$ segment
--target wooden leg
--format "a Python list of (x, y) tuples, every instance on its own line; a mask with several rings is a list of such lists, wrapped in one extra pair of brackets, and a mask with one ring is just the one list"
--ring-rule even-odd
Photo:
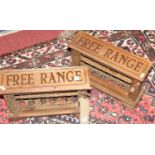
[(88, 124), (89, 122), (89, 101), (88, 97), (84, 95), (80, 95), (78, 101), (79, 99), (80, 107), (80, 123), (83, 124)]
[(10, 112), (15, 113), (18, 111), (18, 108), (14, 95), (4, 95), (5, 101), (6, 99), (7, 105), (8, 107)]
[(129, 96), (133, 99), (137, 98), (137, 96), (139, 93), (141, 86), (139, 81), (135, 79), (132, 79), (132, 81), (130, 91)]
[(71, 53), (72, 61), (72, 66), (80, 66), (80, 53), (74, 50), (73, 49)]

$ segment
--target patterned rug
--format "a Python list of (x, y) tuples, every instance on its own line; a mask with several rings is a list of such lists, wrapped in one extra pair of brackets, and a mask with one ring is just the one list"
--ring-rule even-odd
[[(141, 100), (136, 108), (131, 110), (131, 109), (124, 107), (122, 103), (118, 100), (106, 94), (95, 89), (91, 90), (90, 105), (91, 109), (90, 112), (90, 125), (95, 123), (100, 124), (137, 124), (155, 123), (155, 64), (146, 80), (147, 88)], [(11, 54), (0, 57), (0, 69), (4, 69), (13, 68), (17, 69), (32, 68), (39, 68), (63, 66), (71, 66), (71, 59), (70, 52), (68, 49), (68, 44), (71, 40), (73, 35), (65, 39), (63, 36), (53, 40), (43, 43), (15, 52)], [(153, 62), (155, 62), (155, 31), (102, 31), (95, 30), (93, 31), (85, 31), (88, 33), (104, 41), (109, 42), (128, 51), (138, 55), (149, 59)], [(34, 117), (22, 119), (17, 121), (9, 122), (7, 118), (6, 111), (6, 105), (5, 101), (2, 97), (0, 100), (0, 123), (15, 123), (36, 124), (40, 123), (45, 124), (66, 124), (71, 123), (75, 124), (79, 123), (79, 118), (73, 115), (63, 115), (43, 117)], [(60, 101), (63, 102), (63, 97)]]
[(53, 39), (59, 36), (63, 31), (61, 30), (15, 30), (0, 30), (0, 56), (22, 49), (33, 46), (35, 44), (47, 41), (51, 39)]

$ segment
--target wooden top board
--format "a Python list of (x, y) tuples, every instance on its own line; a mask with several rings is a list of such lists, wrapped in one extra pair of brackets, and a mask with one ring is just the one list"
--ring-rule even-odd
[(4, 95), (5, 94), (17, 94), (45, 92), (53, 92), (62, 91), (79, 90), (90, 89), (90, 84), (88, 74), (88, 68), (83, 66), (79, 66), (81, 67), (64, 67), (45, 69), (30, 69), (4, 70), (0, 71), (0, 94)]
[(100, 63), (105, 65), (110, 68), (114, 69), (119, 72), (123, 74), (127, 75), (132, 78), (134, 78), (140, 81), (143, 81), (147, 75), (152, 66), (152, 62), (146, 59), (131, 53), (113, 45), (110, 43), (104, 42), (84, 32), (78, 32), (73, 39), (69, 45), (69, 47), (94, 60)]

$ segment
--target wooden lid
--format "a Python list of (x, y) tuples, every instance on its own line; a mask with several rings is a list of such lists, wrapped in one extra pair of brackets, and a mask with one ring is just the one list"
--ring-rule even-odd
[(4, 70), (0, 71), (0, 94), (4, 95), (5, 94), (17, 94), (32, 93), (53, 92), (77, 90), (81, 90), (90, 89), (90, 83), (88, 75), (88, 68), (83, 66), (79, 66), (81, 67), (66, 67), (39, 69), (32, 69)]
[(114, 69), (114, 70), (132, 78), (136, 79), (140, 81), (143, 81), (147, 75), (152, 66), (152, 62), (142, 57), (136, 55), (124, 50), (121, 48), (115, 46), (110, 43), (104, 42), (84, 32), (78, 32), (73, 39), (69, 45), (69, 47), (79, 52), (83, 55), (86, 56), (91, 59), (96, 61), (101, 64), (103, 64), (110, 68)]

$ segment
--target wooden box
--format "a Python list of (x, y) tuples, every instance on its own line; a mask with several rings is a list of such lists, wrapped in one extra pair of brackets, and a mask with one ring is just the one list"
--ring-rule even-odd
[(72, 55), (72, 66), (88, 66), (90, 70), (90, 80), (92, 86), (98, 89), (119, 99), (124, 102), (126, 106), (131, 107), (135, 107), (137, 103), (140, 99), (144, 92), (145, 88), (144, 81), (150, 70), (152, 66), (152, 62), (144, 58), (138, 56), (122, 49), (115, 46), (109, 43), (100, 40), (84, 32), (78, 32), (73, 39), (69, 45), (71, 49)]
[[(9, 119), (33, 116), (44, 116), (48, 115), (69, 114), (76, 114), (80, 113), (80, 123), (88, 123), (89, 111), (89, 103), (87, 95), (87, 90), (91, 89), (88, 74), (88, 68), (82, 66), (80, 67), (63, 67), (59, 68), (41, 69), (35, 69), (13, 70), (6, 70), (0, 71), (0, 94), (4, 96), (6, 100), (9, 111), (8, 114)], [(59, 103), (51, 105), (50, 103), (40, 104), (40, 99), (44, 98), (59, 97), (64, 96), (68, 97), (71, 96), (78, 96), (78, 103), (59, 104)], [(27, 105), (26, 107), (19, 107), (18, 104), (20, 100), (28, 101), (34, 99), (35, 104), (31, 105)]]

